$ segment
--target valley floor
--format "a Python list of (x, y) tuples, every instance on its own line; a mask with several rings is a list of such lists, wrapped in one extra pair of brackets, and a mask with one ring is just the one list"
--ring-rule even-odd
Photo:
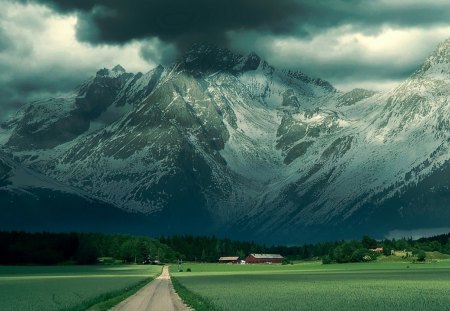
[[(176, 291), (186, 303), (197, 311), (210, 310), (386, 310), (449, 310), (450, 302), (450, 259), (433, 259), (426, 263), (415, 263), (399, 261), (324, 265), (320, 262), (301, 262), (290, 265), (239, 265), (184, 263), (182, 268), (185, 272), (179, 272), (176, 265), (169, 267)], [(0, 310), (106, 310), (118, 303), (131, 288), (144, 284), (161, 272), (161, 266), (118, 265), (114, 266), (0, 266)], [(148, 288), (154, 287), (149, 296), (162, 291), (171, 295), (161, 295), (160, 303), (167, 304), (175, 294), (172, 290), (165, 292), (164, 287), (170, 288), (169, 276), (166, 269), (159, 279), (149, 284)], [(94, 308), (106, 300), (118, 296), (122, 297), (107, 308)], [(151, 300), (144, 288), (132, 297), (138, 297), (141, 291), (144, 302)], [(185, 309), (178, 298), (175, 309)], [(126, 300), (117, 307), (126, 305)], [(146, 308), (151, 306), (146, 303)]]
[[(208, 306), (205, 310), (340, 310), (449, 310), (450, 302), (450, 260), (437, 260), (428, 263), (416, 264), (405, 262), (383, 262), (323, 265), (319, 262), (299, 263), (292, 265), (237, 265), (215, 264), (184, 264), (183, 270), (192, 270), (192, 272), (177, 272), (177, 266), (171, 267), (172, 277), (191, 295), (203, 301)], [(181, 297), (185, 298), (183, 292), (179, 292)], [(202, 311), (201, 305), (195, 310)]]

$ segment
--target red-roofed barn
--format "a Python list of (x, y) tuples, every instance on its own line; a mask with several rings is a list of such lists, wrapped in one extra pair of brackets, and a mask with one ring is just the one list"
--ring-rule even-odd
[(245, 262), (248, 263), (274, 263), (282, 263), (284, 257), (278, 254), (251, 254), (246, 257)]

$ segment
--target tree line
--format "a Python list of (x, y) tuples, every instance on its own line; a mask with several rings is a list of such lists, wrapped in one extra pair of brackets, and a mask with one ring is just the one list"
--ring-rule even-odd
[[(245, 242), (206, 236), (178, 235), (164, 237), (160, 237), (159, 241), (167, 245), (175, 251), (180, 254), (181, 258), (188, 261), (213, 262), (217, 262), (218, 258), (222, 256), (238, 256), (243, 260), (249, 253), (269, 253), (280, 254), (289, 260), (303, 260), (322, 259), (324, 263), (336, 263), (357, 262), (374, 260), (380, 255), (390, 256), (393, 250), (406, 251), (423, 260), (426, 252), (438, 251), (445, 254), (450, 254), (450, 233), (416, 240), (409, 238), (376, 240), (368, 236), (364, 236), (359, 240), (327, 242), (323, 242), (312, 244), (306, 244), (299, 246), (268, 246), (251, 242)], [(382, 247), (383, 252), (374, 252), (370, 250)]]
[(82, 233), (48, 233), (0, 232), (0, 264), (43, 264), (47, 265), (63, 263), (90, 264), (97, 263), (99, 258), (117, 259), (124, 263), (173, 262), (179, 259), (201, 262), (216, 262), (220, 256), (237, 256), (243, 259), (250, 253), (271, 253), (280, 254), (289, 260), (301, 260), (322, 259), (323, 263), (339, 263), (369, 261), (375, 259), (381, 254), (370, 249), (381, 248), (384, 255), (389, 256), (393, 250), (406, 251), (413, 254), (419, 260), (425, 260), (425, 252), (437, 251), (446, 254), (450, 254), (450, 233), (416, 240), (409, 238), (376, 240), (366, 235), (359, 240), (326, 242), (296, 246), (268, 246), (253, 242), (239, 241), (208, 236), (179, 235), (169, 236), (162, 236), (158, 239), (120, 234)]
[(120, 260), (127, 263), (134, 262), (140, 263), (153, 261), (155, 260), (163, 262), (175, 261), (179, 256), (174, 250), (156, 240), (146, 237), (139, 237), (122, 234), (78, 233), (45, 233), (9, 232), (0, 232), (0, 264), (4, 265), (9, 264), (40, 264), (47, 265), (63, 263), (88, 264), (96, 264), (99, 258), (112, 258)]
[(160, 242), (168, 246), (181, 255), (180, 259), (189, 261), (208, 262), (217, 262), (218, 258), (222, 256), (238, 256), (244, 259), (246, 255), (250, 253), (259, 253), (266, 252), (267, 247), (252, 242), (238, 241), (227, 239), (221, 239), (214, 236), (204, 236), (182, 235), (174, 235), (172, 236), (163, 236), (159, 238)]
[(181, 255), (182, 259), (189, 261), (210, 262), (217, 262), (218, 258), (224, 256), (237, 256), (242, 259), (252, 253), (273, 253), (280, 254), (292, 260), (298, 260), (319, 257), (328, 254), (330, 250), (339, 245), (339, 242), (330, 242), (311, 244), (307, 244), (300, 246), (267, 246), (263, 244), (259, 244), (252, 241), (239, 241), (208, 236), (177, 235), (163, 237), (158, 238), (160, 242), (167, 245)]

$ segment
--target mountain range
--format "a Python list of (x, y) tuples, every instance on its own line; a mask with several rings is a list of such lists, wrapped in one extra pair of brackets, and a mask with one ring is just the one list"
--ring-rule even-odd
[(254, 53), (242, 55), (208, 44), (196, 44), (175, 63), (167, 67), (159, 66), (145, 74), (128, 73), (120, 64), (112, 69), (102, 69), (68, 94), (30, 103), (22, 107), (15, 116), (2, 124), (0, 134), (0, 227), (5, 229), (116, 231), (151, 234), (191, 233), (210, 234), (271, 243), (286, 243), (351, 238), (366, 234), (382, 237), (394, 230), (446, 227), (450, 220), (450, 39), (441, 44), (416, 72), (394, 89), (386, 93), (361, 89), (343, 93), (324, 80), (310, 77), (299, 71), (276, 69)]

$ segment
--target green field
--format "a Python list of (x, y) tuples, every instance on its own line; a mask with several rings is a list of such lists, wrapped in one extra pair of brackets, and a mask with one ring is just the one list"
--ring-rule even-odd
[(338, 264), (324, 265), (318, 262), (302, 263), (291, 265), (241, 265), (207, 264), (184, 264), (184, 270), (190, 268), (192, 272), (176, 273), (176, 266), (172, 267), (172, 276), (191, 293), (201, 298), (214, 309), (221, 310), (387, 310), (450, 310), (450, 261), (443, 260), (431, 263), (417, 264), (402, 262)]
[(143, 266), (131, 265), (103, 266), (0, 266), (0, 310), (4, 311), (37, 310), (84, 310), (88, 307), (103, 300), (124, 292), (125, 288), (129, 288), (150, 279), (161, 272), (161, 266)]

